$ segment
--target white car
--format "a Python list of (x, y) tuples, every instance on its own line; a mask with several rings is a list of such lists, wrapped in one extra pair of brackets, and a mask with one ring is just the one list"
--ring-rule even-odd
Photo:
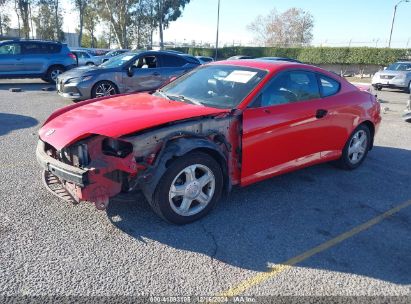
[(392, 64), (383, 70), (379, 71), (374, 75), (372, 80), (372, 84), (375, 89), (380, 90), (383, 88), (395, 88), (404, 90), (409, 94), (411, 90), (411, 62), (407, 61), (397, 62)]
[(87, 66), (100, 65), (102, 62), (101, 56), (94, 56), (90, 53), (85, 50), (73, 50), (71, 51), (77, 58), (78, 62), (78, 66)]

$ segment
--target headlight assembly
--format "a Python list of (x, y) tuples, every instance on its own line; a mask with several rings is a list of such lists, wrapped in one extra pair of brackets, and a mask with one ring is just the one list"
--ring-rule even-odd
[(90, 76), (77, 77), (69, 79), (68, 79), (66, 83), (68, 84), (69, 83), (81, 83), (79, 82), (87, 81), (93, 78), (93, 76), (89, 75)]
[(102, 148), (103, 154), (110, 156), (116, 157), (123, 158), (127, 157), (133, 150), (133, 146), (131, 143), (120, 140), (109, 138), (107, 138), (103, 140), (102, 144)]

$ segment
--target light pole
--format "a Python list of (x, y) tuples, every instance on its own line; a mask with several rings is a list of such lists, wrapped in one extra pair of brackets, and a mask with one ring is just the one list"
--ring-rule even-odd
[(389, 43), (388, 47), (390, 48), (391, 46), (392, 35), (393, 31), (394, 25), (396, 14), (397, 9), (400, 3), (401, 4), (402, 2), (406, 2), (407, 3), (411, 1), (409, 0), (401, 0), (395, 5), (394, 10), (394, 12), (392, 22), (390, 34)]
[(219, 27), (220, 11), (220, 0), (218, 0), (218, 9), (217, 20), (217, 24), (216, 41), (215, 55), (215, 59), (217, 62), (218, 55), (218, 51), (219, 35)]

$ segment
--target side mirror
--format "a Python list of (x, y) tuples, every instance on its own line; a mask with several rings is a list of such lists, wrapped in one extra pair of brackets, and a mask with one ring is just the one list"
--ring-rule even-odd
[(130, 67), (129, 66), (127, 70), (127, 74), (130, 78), (131, 77), (134, 75), (135, 69), (136, 67), (132, 65)]

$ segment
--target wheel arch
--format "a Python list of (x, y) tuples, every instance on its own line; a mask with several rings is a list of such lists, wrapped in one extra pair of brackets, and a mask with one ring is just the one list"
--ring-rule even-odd
[(184, 137), (170, 140), (158, 154), (157, 158), (153, 166), (145, 172), (145, 176), (150, 176), (149, 181), (142, 180), (140, 187), (147, 200), (151, 200), (159, 182), (164, 173), (165, 173), (174, 160), (195, 151), (206, 153), (218, 162), (222, 170), (224, 184), (223, 185), (224, 192), (228, 193), (231, 189), (231, 182), (228, 171), (228, 163), (227, 158), (219, 145), (208, 138)]
[(365, 120), (358, 126), (363, 125), (367, 126), (370, 131), (371, 135), (370, 149), (371, 151), (374, 145), (375, 129), (375, 125), (369, 120)]

